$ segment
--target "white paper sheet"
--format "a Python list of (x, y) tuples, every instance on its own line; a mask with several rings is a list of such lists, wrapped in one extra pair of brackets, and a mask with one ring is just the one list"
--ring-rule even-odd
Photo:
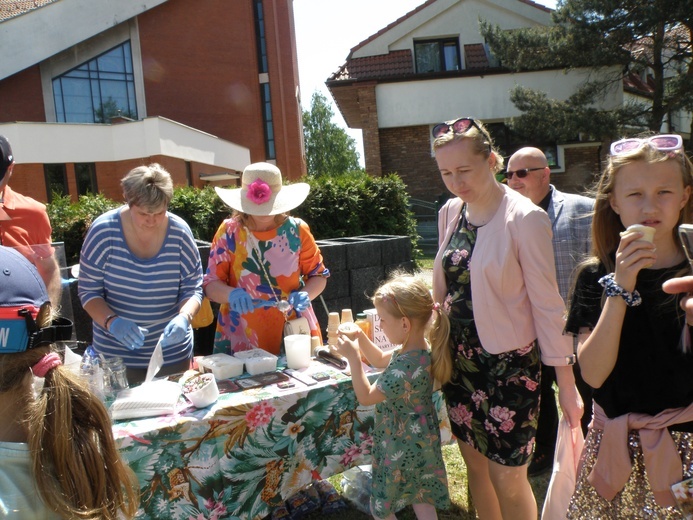
[(162, 348), (163, 332), (156, 345), (149, 363), (145, 379), (145, 383), (152, 381), (163, 365), (163, 355)]

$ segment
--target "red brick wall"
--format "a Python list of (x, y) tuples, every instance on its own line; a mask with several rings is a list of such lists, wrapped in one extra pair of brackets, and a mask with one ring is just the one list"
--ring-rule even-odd
[(393, 173), (398, 173), (407, 186), (409, 195), (414, 198), (433, 202), (442, 194), (448, 194), (431, 152), (428, 126), (413, 126), (380, 130), (380, 148), (382, 160), (382, 174)]
[(551, 182), (561, 191), (589, 195), (588, 190), (593, 187), (601, 172), (600, 165), (600, 155), (603, 149), (599, 143), (592, 146), (587, 147), (567, 148), (564, 149), (564, 155), (566, 167), (566, 171), (562, 173), (553, 173), (551, 176)]
[(42, 122), (46, 121), (41, 83), (40, 70), (38, 66), (33, 66), (9, 77), (4, 80), (0, 81), (0, 122), (7, 122), (21, 121), (28, 122)]
[[(253, 8), (253, 2), (229, 2), (225, 0), (206, 0), (203, 10), (198, 3), (181, 0), (172, 0), (138, 16), (144, 70), (147, 111), (149, 115), (160, 115), (202, 130), (249, 148), (253, 162), (266, 160)], [(264, 0), (264, 11), (277, 164), (287, 178), (296, 178), (305, 173), (301, 144), (301, 112), (295, 94), (298, 83), (293, 32), (291, 0)]]

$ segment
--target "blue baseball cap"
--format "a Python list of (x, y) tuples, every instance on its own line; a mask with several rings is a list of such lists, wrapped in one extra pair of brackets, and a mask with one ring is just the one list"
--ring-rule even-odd
[(12, 248), (0, 246), (0, 354), (22, 352), (46, 342), (52, 334), (43, 334), (46, 330), (51, 328), (38, 329), (35, 320), (42, 306), (50, 302), (45, 285), (35, 266), (21, 254)]

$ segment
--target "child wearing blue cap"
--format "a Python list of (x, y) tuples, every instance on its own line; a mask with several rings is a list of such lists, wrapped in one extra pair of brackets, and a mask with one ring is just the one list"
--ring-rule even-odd
[[(133, 474), (120, 458), (113, 440), (108, 412), (98, 398), (92, 394), (79, 377), (63, 367), (60, 354), (54, 349), (53, 341), (69, 338), (69, 325), (65, 328), (52, 318), (51, 304), (44, 284), (36, 268), (20, 254), (11, 248), (0, 247), (0, 415), (3, 419), (0, 423), (0, 516), (13, 515), (24, 520), (58, 518), (97, 518), (108, 519), (133, 518), (138, 508), (138, 484)], [(44, 378), (44, 388), (35, 397), (33, 389), (34, 376)]]

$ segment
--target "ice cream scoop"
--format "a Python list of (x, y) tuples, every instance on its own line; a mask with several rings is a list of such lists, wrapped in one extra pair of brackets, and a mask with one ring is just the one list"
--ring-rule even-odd
[(638, 224), (635, 224), (630, 226), (624, 231), (620, 233), (620, 236), (624, 236), (632, 232), (639, 232), (643, 234), (642, 238), (640, 240), (646, 241), (652, 243), (656, 229), (652, 227)]

